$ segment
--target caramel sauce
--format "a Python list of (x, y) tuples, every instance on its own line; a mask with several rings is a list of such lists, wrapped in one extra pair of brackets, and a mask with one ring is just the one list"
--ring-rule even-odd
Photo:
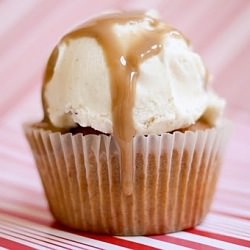
[[(172, 31), (183, 38), (180, 34), (162, 22), (140, 12), (118, 13), (101, 17), (90, 21), (63, 37), (62, 42), (68, 44), (71, 40), (86, 37), (90, 37), (95, 39), (103, 49), (111, 80), (110, 87), (112, 102), (113, 135), (114, 135), (120, 148), (121, 158), (121, 164), (122, 190), (126, 195), (130, 195), (133, 190), (133, 153), (132, 141), (135, 131), (133, 120), (133, 109), (135, 98), (136, 83), (139, 73), (139, 66), (144, 60), (160, 53), (162, 49), (163, 38), (166, 33)], [(119, 38), (114, 30), (114, 25), (120, 25), (129, 24), (134, 25), (142, 23), (146, 24), (147, 28), (139, 28), (137, 32), (133, 36), (129, 35), (129, 40), (124, 41)], [(58, 55), (58, 49), (55, 48), (49, 59), (44, 79), (43, 94), (44, 92), (46, 83), (48, 83), (52, 77), (54, 72), (54, 68)], [(45, 116), (44, 121), (48, 121), (47, 106), (43, 95), (43, 101)]]

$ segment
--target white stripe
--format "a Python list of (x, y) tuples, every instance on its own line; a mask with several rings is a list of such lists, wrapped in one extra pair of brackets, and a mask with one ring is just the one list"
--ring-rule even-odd
[(103, 249), (122, 250), (128, 250), (128, 248), (117, 246), (113, 244), (100, 241), (89, 238), (82, 236), (80, 236), (70, 233), (56, 229), (55, 229), (34, 223), (27, 220), (22, 219), (7, 215), (1, 215), (0, 213), (0, 219), (2, 219), (7, 220), (16, 224), (27, 226), (36, 230), (56, 236), (62, 237), (69, 240), (73, 240), (77, 242), (86, 244)]
[(230, 234), (231, 236), (238, 237), (246, 239), (250, 239), (250, 223), (247, 221), (241, 219), (237, 219), (226, 216), (209, 214), (205, 220), (202, 224), (198, 226), (204, 230), (210, 229), (210, 231), (214, 231), (214, 232)]
[[(0, 154), (0, 157), (1, 158), (0, 163), (1, 163), (0, 167), (0, 171), (3, 172), (8, 172), (3, 176), (8, 176), (8, 174), (12, 176), (10, 176), (13, 180), (16, 179), (21, 179), (25, 180), (28, 185), (27, 180), (32, 181), (32, 183), (37, 185), (38, 176), (38, 172), (34, 164), (27, 165), (23, 162), (18, 162), (13, 159), (8, 159), (8, 157), (5, 158), (5, 157)], [(34, 177), (35, 179), (37, 181), (34, 181)], [(0, 179), (2, 176), (1, 174)]]
[(150, 238), (141, 236), (131, 237), (125, 237), (115, 236), (120, 239), (124, 239), (129, 241), (142, 244), (153, 247), (163, 249), (180, 250), (190, 249), (191, 248), (182, 247), (184, 246), (179, 246), (175, 244), (165, 242), (158, 240), (157, 240)]
[[(22, 157), (28, 158), (28, 160), (32, 161), (32, 156), (31, 156), (27, 141), (22, 137), (25, 135), (21, 134), (23, 135), (20, 134), (19, 138), (18, 138), (13, 135), (10, 136), (11, 132), (11, 131), (6, 130), (8, 131), (5, 131), (5, 134), (0, 134), (0, 141), (2, 141), (1, 150), (2, 148), (4, 152), (14, 151), (16, 151), (12, 153), (16, 153)], [(8, 151), (6, 150), (7, 148), (8, 150)]]
[(246, 237), (250, 239), (250, 236), (249, 229), (240, 228), (232, 225), (223, 225), (222, 223), (218, 223), (215, 222), (211, 223), (205, 223), (200, 225), (205, 229), (206, 228), (210, 228), (214, 229), (212, 228), (218, 229), (218, 228), (224, 231), (227, 231), (232, 232), (236, 235), (243, 235), (241, 236)]
[[(20, 136), (20, 135), (23, 130), (21, 126), (20, 125), (19, 123), (18, 125), (16, 124), (14, 125), (13, 123), (11, 127), (11, 123), (10, 123), (7, 121), (4, 122), (1, 122), (0, 126), (1, 130), (1, 133), (6, 133), (6, 130), (11, 130), (8, 132), (11, 132), (11, 136), (12, 134), (15, 138), (16, 135)], [(35, 94), (33, 93), (32, 93), (33, 95)], [(27, 97), (23, 98), (26, 99), (26, 98)], [(30, 104), (31, 106), (31, 103)], [(13, 117), (13, 114), (12, 115)]]
[(29, 168), (26, 172), (20, 169), (18, 164), (11, 164), (5, 161), (6, 162), (1, 161), (0, 172), (1, 170), (0, 181), (1, 183), (1, 179), (5, 182), (13, 183), (16, 185), (14, 186), (19, 185), (28, 188), (35, 191), (35, 192), (42, 193), (42, 187), (38, 174), (35, 169)]
[(228, 62), (232, 60), (239, 52), (242, 48), (246, 46), (249, 41), (250, 37), (250, 32), (247, 31), (247, 26), (249, 22), (250, 10), (249, 6), (242, 11), (242, 12), (226, 30), (214, 40), (212, 44), (208, 47), (204, 53), (204, 55), (209, 63), (212, 72), (215, 74), (221, 71), (222, 67)]
[(249, 218), (250, 218), (250, 210), (239, 208), (231, 207), (232, 204), (222, 204), (218, 202), (217, 203), (213, 203), (211, 210), (219, 211), (226, 213), (233, 214), (244, 217)]
[(196, 229), (198, 229), (209, 232), (220, 234), (222, 234), (227, 236), (236, 237), (240, 239), (247, 240), (249, 240), (250, 238), (249, 236), (243, 236), (243, 235), (241, 232), (240, 234), (238, 233), (234, 230), (231, 231), (227, 229), (223, 228), (221, 228), (221, 226), (208, 225), (206, 223), (203, 227), (203, 225), (196, 226)]
[[(17, 131), (15, 126), (15, 130), (7, 124), (5, 122), (1, 122), (0, 129), (1, 127), (0, 134), (1, 138), (4, 138), (9, 140), (11, 135), (11, 139), (12, 138), (14, 143), (20, 147), (24, 145), (25, 138), (24, 136), (22, 127), (20, 125), (22, 124), (19, 124), (19, 127)], [(25, 95), (24, 102), (27, 103), (27, 107), (30, 107), (32, 102), (30, 101), (32, 100), (27, 100), (28, 97), (29, 99), (29, 95)], [(33, 91), (29, 93), (35, 96), (35, 92), (34, 94)], [(5, 132), (10, 132), (10, 134), (8, 133)], [(36, 89), (37, 91), (39, 90), (37, 89)], [(13, 118), (13, 113), (12, 116)], [(20, 143), (21, 140), (21, 145)]]
[[(38, 121), (42, 119), (42, 113), (41, 106), (39, 102), (37, 104), (35, 103), (40, 96), (41, 85), (37, 84), (28, 93), (27, 91), (21, 100), (17, 103), (17, 107), (16, 108), (19, 113), (15, 115), (12, 113), (7, 112), (6, 115), (9, 119), (5, 121), (2, 116), (1, 118), (1, 122), (0, 126), (1, 130), (0, 135), (8, 140), (13, 140), (13, 144), (14, 143), (21, 148), (24, 146), (26, 151), (29, 148), (24, 135), (23, 126), (22, 128), (23, 123), (32, 122)], [(27, 112), (23, 112), (23, 108), (25, 108), (25, 110), (29, 110), (33, 116), (32, 118), (25, 113)], [(18, 121), (21, 123), (17, 124), (12, 124), (12, 121)], [(15, 120), (16, 116), (18, 118), (20, 118)], [(22, 120), (19, 119), (22, 117)], [(30, 118), (31, 119), (26, 119), (26, 118)], [(35, 111), (36, 108), (36, 113)]]
[(177, 238), (194, 241), (198, 243), (200, 243), (215, 247), (225, 249), (231, 250), (229, 249), (236, 250), (249, 250), (249, 248), (241, 246), (235, 244), (222, 241), (210, 238), (204, 236), (196, 235), (191, 233), (183, 232), (179, 232), (177, 233), (173, 233), (172, 235)]
[(247, 230), (250, 234), (250, 225), (249, 221), (244, 220), (239, 218), (234, 218), (227, 216), (223, 215), (211, 214), (211, 213), (206, 217), (205, 222), (212, 223), (221, 223), (222, 225), (225, 224), (240, 228)]
[[(21, 99), (11, 107), (9, 109), (1, 118), (1, 119), (4, 124), (5, 129), (8, 129), (12, 134), (8, 133), (8, 137), (10, 135), (18, 139), (17, 144), (28, 149), (28, 144), (24, 136), (23, 129), (21, 125), (28, 122), (36, 122), (41, 120), (43, 116), (42, 108), (41, 107), (41, 103), (37, 100), (40, 100), (41, 84), (36, 84), (30, 88), (33, 88), (23, 95), (25, 98), (21, 97)], [(37, 76), (34, 82), (41, 81), (42, 77)], [(27, 109), (30, 112), (22, 112)]]
[[(242, 184), (241, 177), (237, 182), (237, 179), (231, 177), (229, 178), (222, 179), (222, 177), (220, 181), (219, 180), (218, 190), (220, 190), (220, 188), (229, 192), (232, 190), (234, 192), (238, 192), (246, 195), (250, 195), (249, 184), (250, 183), (246, 183), (245, 186), (245, 188)], [(236, 185), (234, 184), (238, 183), (241, 185)], [(227, 171), (229, 171), (228, 168)]]
[[(6, 132), (6, 131), (10, 132), (13, 137), (13, 138), (17, 138), (17, 139), (22, 141), (22, 145), (24, 145), (25, 139), (23, 132), (22, 124), (24, 123), (31, 122), (35, 122), (39, 121), (39, 118), (41, 119), (42, 118), (41, 105), (37, 100), (40, 95), (36, 92), (39, 92), (40, 88), (38, 86), (37, 88), (33, 90), (34, 91), (27, 93), (30, 95), (25, 95), (25, 98), (23, 98), (22, 102), (26, 102), (27, 98), (31, 97), (34, 98), (33, 101), (28, 101), (27, 105), (27, 109), (24, 109), (30, 111), (30, 107), (36, 106), (39, 108), (36, 108), (36, 112), (39, 113), (39, 117), (37, 118), (37, 116), (36, 116), (31, 119), (26, 119), (27, 117), (25, 114), (28, 112), (23, 112), (22, 116), (23, 120), (15, 120), (16, 115), (13, 115), (13, 113), (9, 113), (8, 112), (9, 116), (7, 114), (4, 118), (8, 117), (7, 118), (9, 119), (1, 119), (1, 123), (0, 127)], [(13, 121), (19, 121), (19, 123), (13, 123)], [(20, 104), (20, 102), (18, 102), (18, 107)]]
[(204, 228), (215, 228), (220, 229), (227, 232), (231, 232), (235, 234), (235, 236), (238, 235), (242, 235), (240, 236), (246, 237), (250, 239), (250, 233), (249, 229), (246, 229), (238, 227), (231, 225), (226, 225), (228, 224), (223, 225), (222, 223), (218, 223), (215, 222), (211, 223), (205, 223), (202, 225), (200, 225)]
[(218, 202), (225, 203), (230, 203), (230, 205), (233, 204), (237, 204), (237, 207), (243, 207), (245, 209), (250, 210), (250, 199), (248, 199), (245, 197), (241, 195), (233, 195), (229, 193), (220, 193), (218, 192), (215, 198)]
[[(243, 176), (236, 174), (232, 172), (230, 175), (226, 175), (222, 173), (221, 184), (220, 184), (223, 188), (224, 190), (229, 186), (235, 187), (235, 192), (239, 191), (238, 192), (249, 195), (249, 181), (248, 181), (250, 177), (248, 173), (244, 173), (246, 174)], [(249, 166), (250, 164), (250, 162), (243, 163), (238, 161), (233, 163), (234, 162), (229, 160), (227, 161), (232, 163), (231, 164), (232, 167), (236, 165), (239, 166), (242, 170), (240, 171), (243, 171), (245, 167), (243, 166)], [(245, 158), (248, 156), (240, 156), (239, 157)], [(229, 169), (225, 170), (229, 172), (231, 170)], [(240, 150), (240, 147), (239, 149), (236, 150)], [(234, 151), (233, 149), (232, 152)]]
[[(85, 245), (78, 243), (73, 242), (73, 241), (57, 237), (54, 236), (46, 233), (35, 230), (32, 227), (31, 229), (25, 226), (20, 226), (16, 224), (8, 222), (9, 221), (6, 222), (5, 220), (1, 220), (1, 224), (2, 223), (10, 228), (15, 228), (16, 231), (22, 233), (26, 235), (29, 235), (36, 238), (40, 237), (40, 239), (48, 241), (51, 241), (51, 243), (55, 243), (60, 246), (72, 249), (78, 249), (84, 247)], [(86, 246), (87, 247), (88, 247), (89, 250), (95, 250), (96, 248)]]
[(51, 249), (52, 245), (53, 247), (53, 249), (59, 250), (63, 250), (65, 249), (58, 247), (57, 249), (57, 247), (51, 244), (34, 239), (33, 238), (18, 234), (19, 233), (12, 232), (5, 229), (7, 228), (4, 228), (1, 224), (0, 227), (0, 233), (9, 235), (15, 237), (16, 237), (22, 240), (31, 242), (32, 243), (37, 244), (36, 249), (40, 249), (40, 244), (42, 247), (49, 249), (47, 248)]
[[(35, 166), (25, 166), (25, 163), (20, 162), (20, 163), (13, 161), (10, 159), (5, 159), (1, 159), (0, 171), (4, 173), (4, 174), (0, 176), (1, 179), (5, 179), (1, 177), (7, 177), (7, 179), (9, 179), (24, 183), (26, 182), (25, 187), (32, 186), (37, 187), (40, 181), (39, 179), (38, 172)], [(0, 156), (1, 158), (1, 153)]]
[[(34, 176), (37, 172), (35, 165), (31, 164), (33, 165), (23, 162), (18, 162), (13, 159), (13, 162), (12, 159), (7, 159), (5, 157), (3, 158), (0, 154), (1, 158), (1, 163), (0, 170), (1, 168), (4, 172), (4, 169), (8, 169), (8, 171), (9, 173), (9, 170), (16, 171), (17, 174), (19, 174), (24, 177), (26, 176), (29, 177)], [(17, 167), (18, 165), (18, 169)], [(28, 171), (25, 171), (26, 170)]]
[(225, 183), (222, 179), (219, 183), (218, 188), (218, 192), (222, 194), (225, 193), (231, 193), (232, 195), (232, 191), (235, 195), (237, 193), (239, 196), (244, 195), (250, 196), (250, 189), (248, 190), (249, 189), (244, 189), (239, 186), (235, 187), (235, 186), (228, 185), (228, 181), (226, 182)]
[[(33, 160), (30, 153), (29, 155), (27, 150), (24, 152), (19, 152), (18, 149), (13, 149), (13, 147), (4, 144), (6, 139), (4, 141), (3, 140), (1, 145), (0, 143), (0, 153), (3, 157), (14, 158), (21, 162), (23, 166), (24, 165), (25, 167), (25, 164), (29, 165), (29, 166), (33, 164)], [(1, 139), (2, 141), (2, 138)], [(9, 139), (10, 141), (10, 138)], [(14, 138), (13, 139), (14, 141)]]
[(4, 233), (1, 233), (0, 231), (0, 237), (7, 239), (11, 241), (15, 242), (31, 247), (35, 249), (43, 250), (47, 250), (48, 248), (43, 247), (39, 245), (38, 247), (38, 245), (31, 242), (25, 241), (25, 240), (14, 237), (12, 235), (8, 235)]

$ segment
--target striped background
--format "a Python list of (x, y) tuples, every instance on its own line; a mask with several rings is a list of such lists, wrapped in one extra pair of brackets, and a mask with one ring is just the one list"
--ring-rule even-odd
[[(250, 160), (249, 153), (250, 129), (250, 0), (178, 0), (174, 1), (154, 0), (137, 1), (133, 0), (122, 1), (108, 0), (99, 1), (61, 0), (0, 0), (0, 142), (0, 249), (162, 249), (248, 249), (250, 245)], [(68, 231), (55, 223), (50, 214), (32, 158), (22, 132), (21, 124), (26, 121), (41, 119), (40, 92), (42, 71), (47, 58), (53, 46), (61, 35), (83, 20), (102, 11), (118, 9), (135, 9), (147, 9), (153, 8), (159, 11), (165, 20), (183, 31), (193, 42), (193, 46), (203, 57), (209, 69), (213, 74), (215, 89), (222, 95), (227, 98), (228, 103), (227, 116), (233, 120), (234, 126), (232, 137), (227, 149), (225, 160), (215, 199), (211, 211), (202, 224), (196, 228), (173, 234), (148, 237), (114, 237), (100, 236)]]

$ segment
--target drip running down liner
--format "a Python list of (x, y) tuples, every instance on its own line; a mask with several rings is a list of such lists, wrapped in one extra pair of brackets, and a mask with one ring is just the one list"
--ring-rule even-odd
[(207, 213), (214, 193), (223, 153), (227, 131), (224, 126), (207, 130), (167, 133), (160, 135), (135, 136), (133, 140), (133, 161), (134, 179), (132, 195), (128, 196), (122, 193), (120, 167), (120, 154), (118, 146), (113, 136), (101, 135), (63, 134), (40, 129), (27, 125), (24, 129), (31, 147), (41, 177), (52, 214), (61, 223), (70, 227), (90, 232), (118, 235), (138, 235), (159, 234), (177, 231), (197, 225)]
[[(56, 74), (55, 74), (60, 55), (59, 50), (61, 44), (69, 46), (66, 50), (70, 51), (70, 43), (77, 39), (88, 38), (95, 39), (102, 48), (109, 73), (110, 79), (110, 86), (113, 134), (119, 146), (120, 150), (121, 179), (123, 192), (129, 196), (133, 188), (132, 171), (132, 139), (136, 132), (133, 115), (133, 109), (135, 102), (137, 80), (140, 73), (140, 66), (144, 61), (157, 55), (161, 52), (164, 46), (163, 43), (164, 35), (172, 33), (172, 35), (188, 42), (183, 35), (166, 24), (142, 12), (125, 12), (121, 13), (115, 13), (97, 18), (84, 24), (63, 37), (60, 42), (55, 48), (51, 55), (46, 68), (42, 96), (44, 111), (44, 121), (52, 122), (48, 111), (57, 113), (58, 109), (51, 111), (46, 99), (46, 87)], [(127, 27), (127, 31), (124, 35), (114, 30), (117, 25)], [(63, 70), (72, 80), (77, 74), (69, 70)], [(71, 83), (73, 89), (77, 90), (77, 84), (67, 78), (61, 81)], [(74, 61), (77, 57), (70, 61), (69, 68), (74, 68)], [(51, 95), (54, 101), (56, 91), (54, 90)], [(88, 62), (92, 62), (92, 54)], [(88, 81), (81, 75), (82, 80)], [(59, 99), (66, 100), (59, 95)], [(84, 105), (88, 111), (88, 105)], [(73, 90), (69, 90), (69, 96), (72, 91)], [(80, 50), (84, 51), (83, 46)], [(62, 83), (60, 80), (60, 88)], [(85, 91), (88, 92), (88, 87)], [(127, 25), (131, 26), (129, 29)]]

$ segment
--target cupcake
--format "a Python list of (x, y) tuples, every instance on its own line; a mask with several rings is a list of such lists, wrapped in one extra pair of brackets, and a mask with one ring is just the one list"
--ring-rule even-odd
[(150, 13), (134, 12), (117, 12), (90, 20), (67, 34), (61, 39), (52, 52), (45, 69), (42, 91), (42, 100), (45, 118), (40, 122), (25, 125), (24, 130), (34, 156), (51, 212), (56, 220), (63, 225), (88, 232), (117, 235), (143, 235), (169, 233), (192, 227), (200, 223), (208, 211), (214, 192), (222, 159), (223, 149), (227, 129), (222, 117), (225, 102), (214, 93), (209, 85), (209, 75), (199, 55), (192, 51), (189, 41), (177, 30), (171, 27)]

